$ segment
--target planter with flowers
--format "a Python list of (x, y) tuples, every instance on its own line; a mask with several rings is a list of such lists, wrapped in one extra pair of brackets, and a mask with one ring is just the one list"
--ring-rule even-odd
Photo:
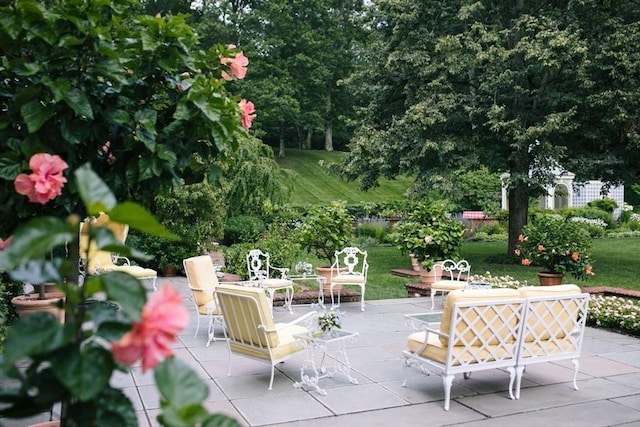
[[(537, 217), (523, 228), (523, 233), (519, 237), (519, 244), (515, 251), (515, 255), (521, 259), (521, 264), (525, 266), (537, 266), (542, 268), (538, 274), (541, 285), (559, 284), (565, 275), (570, 275), (579, 280), (586, 280), (593, 272), (590, 258), (591, 238), (588, 232), (578, 223), (567, 220), (560, 215), (544, 214)], [(549, 279), (556, 279), (556, 281), (549, 281)]]
[(423, 284), (430, 285), (443, 272), (439, 268), (439, 262), (449, 258), (457, 259), (459, 255), (459, 250), (463, 239), (464, 227), (462, 223), (452, 219), (442, 204), (427, 204), (422, 202), (417, 204), (407, 220), (402, 220), (393, 228), (392, 241), (402, 253), (411, 255), (417, 262)]

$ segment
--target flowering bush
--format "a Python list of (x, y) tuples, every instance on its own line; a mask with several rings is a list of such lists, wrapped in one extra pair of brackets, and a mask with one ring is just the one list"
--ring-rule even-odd
[(542, 267), (544, 272), (563, 274), (570, 274), (577, 279), (583, 280), (593, 274), (589, 252), (591, 245), (591, 239), (588, 233), (583, 230), (580, 223), (571, 221), (555, 215), (541, 215), (525, 226), (519, 238), (520, 243), (515, 250), (515, 255), (521, 258), (521, 263), (526, 266), (533, 265)]
[(510, 276), (492, 276), (490, 272), (487, 271), (484, 275), (472, 275), (470, 281), (480, 283), (487, 283), (491, 284), (493, 288), (505, 288), (516, 289), (525, 286), (529, 286), (525, 280), (521, 282)]
[[(78, 258), (89, 254), (78, 254), (79, 216), (73, 215), (63, 219), (49, 216), (33, 219), (16, 230), (9, 242), (5, 240), (0, 255), (0, 271), (7, 271), (13, 280), (37, 283), (54, 282), (65, 294), (65, 318), (63, 324), (51, 313), (39, 312), (17, 319), (7, 332), (4, 355), (0, 362), (0, 370), (4, 376), (14, 381), (0, 392), (0, 416), (21, 418), (47, 411), (57, 402), (62, 403), (61, 425), (104, 425), (137, 426), (137, 420), (133, 404), (122, 391), (111, 386), (110, 379), (115, 371), (128, 371), (134, 363), (141, 362), (143, 372), (153, 370), (160, 395), (161, 413), (157, 418), (162, 425), (203, 425), (227, 418), (221, 415), (210, 415), (202, 405), (209, 391), (206, 386), (188, 366), (173, 357), (172, 345), (178, 333), (188, 324), (188, 313), (178, 293), (166, 284), (148, 298), (145, 288), (138, 280), (127, 274), (116, 272), (87, 277), (83, 285), (79, 286)], [(173, 238), (142, 206), (131, 202), (119, 203), (104, 182), (87, 165), (75, 171), (75, 184), (89, 216), (96, 216), (102, 211), (107, 212), (112, 220), (152, 234)], [(63, 161), (59, 157), (35, 154), (30, 163), (34, 174), (18, 176), (15, 181), (16, 189), (38, 203), (44, 204), (60, 193), (65, 180), (61, 179)], [(89, 237), (99, 249), (117, 252), (126, 256), (145, 257), (134, 249), (119, 242), (108, 228), (96, 226), (90, 228)], [(69, 247), (69, 257), (51, 259), (44, 256), (63, 245)]]
[(437, 204), (418, 203), (408, 219), (401, 221), (394, 227), (391, 237), (394, 244), (404, 253), (413, 254), (427, 271), (431, 270), (435, 262), (450, 258), (456, 258), (463, 238), (464, 228), (462, 222), (451, 219), (443, 205)]
[(589, 308), (587, 318), (587, 324), (594, 326), (616, 329), (633, 335), (640, 336), (640, 301), (636, 299), (625, 298), (616, 296), (592, 295), (589, 304)]

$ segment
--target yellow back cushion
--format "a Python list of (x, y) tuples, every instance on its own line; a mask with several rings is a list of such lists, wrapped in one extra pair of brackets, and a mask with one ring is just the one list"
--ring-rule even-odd
[(216, 288), (216, 295), (220, 304), (229, 337), (233, 340), (249, 345), (264, 347), (268, 346), (272, 348), (278, 346), (279, 340), (276, 332), (267, 332), (265, 341), (265, 333), (257, 327), (262, 324), (266, 329), (274, 329), (274, 324), (270, 307), (264, 289), (255, 287), (245, 287), (237, 285), (221, 285)]
[[(566, 335), (565, 331), (566, 327), (571, 325), (576, 319), (571, 319), (568, 313), (575, 313), (576, 303), (558, 300), (560, 301), (537, 301), (529, 303), (525, 333), (524, 338), (527, 343), (538, 339), (547, 340), (551, 338), (551, 329), (556, 338), (562, 338)], [(525, 298), (529, 298), (578, 295), (582, 293), (581, 289), (575, 284), (564, 284), (566, 285), (548, 286), (535, 286), (519, 288), (520, 295)], [(571, 306), (566, 306), (566, 304), (574, 304)]]
[(213, 292), (218, 285), (218, 281), (214, 267), (211, 258), (207, 255), (192, 257), (184, 260), (183, 264), (188, 281), (191, 288), (194, 299), (197, 305), (200, 306), (207, 304), (213, 300), (214, 296)]
[[(443, 314), (440, 325), (440, 332), (447, 334), (450, 333), (454, 305), (458, 303), (485, 302), (518, 299), (519, 295), (518, 291), (514, 289), (466, 289), (454, 290), (448, 294), (445, 302)], [(477, 319), (467, 319), (467, 322), (459, 322), (456, 326), (456, 330), (463, 331), (468, 327), (468, 323), (475, 322)], [(492, 338), (492, 332), (487, 329), (483, 331), (482, 339), (497, 342), (498, 338)], [(487, 318), (479, 321), (475, 324), (474, 329), (481, 328), (495, 319)], [(463, 338), (468, 342), (472, 341), (475, 335), (473, 331), (468, 331)], [(448, 340), (444, 337), (440, 337), (442, 344), (447, 345)], [(459, 343), (454, 343), (454, 345), (459, 345)]]

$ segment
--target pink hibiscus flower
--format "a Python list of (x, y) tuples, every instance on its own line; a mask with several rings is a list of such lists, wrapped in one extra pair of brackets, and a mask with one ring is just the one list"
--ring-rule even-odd
[(33, 173), (29, 174), (21, 174), (16, 177), (14, 184), (17, 193), (27, 196), (30, 202), (44, 204), (58, 196), (62, 193), (62, 189), (67, 180), (63, 175), (63, 171), (68, 167), (67, 163), (58, 156), (45, 153), (39, 153), (32, 156), (29, 163), (29, 166)]
[[(221, 57), (220, 60), (221, 64), (230, 66), (231, 75), (225, 71), (222, 71), (222, 76), (225, 80), (230, 81), (232, 80), (232, 75), (239, 79), (244, 79), (247, 71), (246, 67), (248, 66), (249, 61), (247, 57), (241, 52), (232, 57)], [(231, 49), (235, 48), (235, 44), (227, 46)]]
[(251, 128), (253, 120), (255, 119), (255, 107), (253, 103), (244, 99), (242, 99), (239, 103), (240, 108), (241, 112), (241, 116), (242, 125), (246, 131)]
[(124, 335), (119, 341), (112, 343), (112, 351), (116, 361), (130, 366), (138, 360), (142, 358), (142, 368), (143, 372), (154, 368), (159, 362), (173, 354), (171, 345), (176, 341), (176, 335), (185, 328), (188, 322), (188, 312), (182, 303), (180, 295), (170, 285), (166, 285), (151, 296), (143, 308), (140, 322), (133, 322), (133, 329)]

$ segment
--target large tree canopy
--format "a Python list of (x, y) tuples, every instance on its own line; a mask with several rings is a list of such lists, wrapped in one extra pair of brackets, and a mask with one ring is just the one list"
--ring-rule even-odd
[(373, 12), (371, 43), (375, 48), (362, 56), (362, 66), (349, 82), (360, 105), (360, 123), (343, 170), (347, 177), (360, 180), (364, 188), (374, 187), (379, 177), (391, 177), (406, 173), (415, 175), (419, 184), (447, 177), (459, 167), (474, 168), (486, 164), (493, 172), (509, 172), (509, 252), (515, 245), (517, 236), (526, 222), (529, 198), (540, 194), (553, 177), (554, 168), (566, 166), (583, 179), (622, 180), (625, 174), (638, 173), (638, 138), (640, 87), (638, 80), (640, 72), (637, 4), (633, 1), (606, 2), (574, 1), (559, 2), (531, 1), (500, 2), (380, 0)]
[[(181, 181), (198, 182), (206, 178), (213, 179), (221, 172), (214, 160), (237, 147), (239, 138), (245, 133), (240, 126), (239, 98), (228, 93), (221, 75), (222, 67), (220, 57), (233, 57), (237, 53), (221, 45), (213, 45), (206, 51), (199, 49), (197, 36), (181, 16), (144, 15), (138, 2), (133, 0), (93, 1), (51, 1), (22, 0), (3, 3), (0, 9), (0, 96), (2, 108), (0, 119), (0, 210), (3, 238), (23, 219), (20, 215), (33, 215), (38, 208), (14, 192), (13, 181), (18, 174), (27, 171), (28, 160), (34, 153), (43, 152), (61, 155), (72, 171), (88, 161), (120, 198), (148, 202), (158, 193)], [(79, 199), (70, 181), (70, 191), (46, 206), (47, 212), (61, 215), (79, 209)]]

